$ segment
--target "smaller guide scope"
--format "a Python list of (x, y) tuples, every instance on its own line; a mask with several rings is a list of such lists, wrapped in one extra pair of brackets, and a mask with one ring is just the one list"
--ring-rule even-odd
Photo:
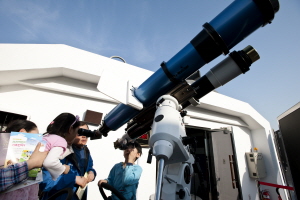
[(92, 131), (90, 130), (79, 128), (78, 130), (78, 134), (79, 136), (83, 136), (90, 137), (91, 140), (100, 139), (102, 139), (102, 134), (97, 130)]

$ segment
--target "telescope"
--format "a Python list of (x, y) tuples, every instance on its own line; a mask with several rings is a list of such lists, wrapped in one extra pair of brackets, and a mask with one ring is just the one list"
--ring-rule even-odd
[(187, 84), (186, 79), (202, 67), (222, 54), (227, 55), (230, 49), (247, 37), (259, 28), (271, 23), (279, 9), (279, 4), (278, 0), (235, 0), (211, 21), (203, 25), (203, 29), (181, 50), (167, 62), (162, 62), (161, 67), (139, 86), (133, 90), (133, 95), (144, 107), (140, 110), (122, 103), (119, 104), (106, 115), (99, 130), (102, 135), (106, 137), (109, 131), (118, 129), (126, 123), (128, 123), (126, 130), (128, 132), (121, 138), (128, 140), (135, 139), (150, 130), (155, 112), (155, 105), (158, 98), (166, 94), (170, 94), (177, 99), (182, 106), (184, 108), (190, 105), (196, 105), (198, 100), (216, 88), (225, 84), (242, 73), (248, 71), (251, 64), (256, 61), (259, 57), (257, 53), (253, 47), (249, 46), (240, 51), (230, 53), (228, 57), (211, 69), (208, 73), (197, 80), (191, 85)]
[[(182, 117), (186, 115), (186, 113), (183, 109), (191, 105), (195, 105), (195, 106), (199, 104), (198, 100), (210, 92), (219, 87), (225, 84), (238, 76), (243, 73), (245, 73), (250, 70), (251, 64), (258, 60), (260, 57), (256, 50), (250, 45), (239, 51), (233, 51), (229, 56), (207, 72), (206, 74), (195, 81), (191, 85), (186, 81), (183, 82), (171, 91), (168, 94), (176, 99), (181, 106), (180, 113)], [(143, 110), (136, 116), (127, 124), (126, 133), (119, 139), (115, 143), (116, 147), (118, 142), (122, 144), (123, 143), (137, 138), (151, 130), (151, 128), (156, 110), (156, 105), (161, 102), (158, 102), (150, 106)]]
[(78, 136), (83, 136), (90, 137), (91, 140), (100, 139), (102, 138), (102, 134), (97, 130), (92, 131), (90, 130), (79, 128), (78, 131)]

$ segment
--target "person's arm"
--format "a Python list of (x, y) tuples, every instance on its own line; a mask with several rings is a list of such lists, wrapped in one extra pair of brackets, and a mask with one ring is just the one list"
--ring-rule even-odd
[[(87, 183), (87, 179), (84, 177), (78, 176), (78, 174), (76, 174), (76, 170), (77, 170), (74, 166), (70, 168), (70, 172), (67, 174), (63, 174), (58, 177), (55, 181), (53, 180), (51, 175), (47, 169), (43, 168), (43, 180), (40, 184), (40, 190), (42, 190), (46, 192), (51, 192), (51, 194), (54, 194), (55, 192), (65, 188), (72, 188), (78, 185), (82, 187), (84, 187)], [(72, 162), (66, 162), (66, 159), (61, 160), (61, 162), (69, 167)]]
[(115, 170), (118, 164), (115, 164), (111, 170), (110, 171), (108, 178), (104, 180), (107, 180), (107, 183), (112, 186), (114, 186), (114, 184), (113, 183), (115, 182), (113, 182), (114, 178), (115, 174)]
[(107, 183), (112, 186), (114, 187), (113, 183), (114, 175), (115, 168), (117, 164), (115, 165), (114, 166), (110, 171), (108, 178), (106, 179), (99, 180), (98, 185), (99, 185), (99, 187), (102, 182)]
[(28, 165), (26, 161), (23, 162), (14, 164), (15, 165), (11, 165), (6, 168), (0, 169), (0, 192), (5, 190), (9, 188), (15, 184), (19, 183), (28, 178)]
[(49, 153), (45, 160), (44, 159), (43, 167), (44, 167), (48, 170), (51, 175), (53, 180), (56, 180), (62, 173), (67, 174), (69, 170), (70, 169), (68, 165), (63, 165), (60, 161), (59, 157), (63, 154), (63, 150), (65, 150), (61, 147), (53, 147), (49, 152)]
[(58, 191), (65, 188), (73, 188), (76, 183), (76, 174), (72, 173), (64, 174), (60, 175), (55, 181), (53, 180), (51, 175), (44, 167), (43, 170), (43, 180), (40, 184), (40, 190), (42, 190), (46, 192), (53, 191)]
[(127, 164), (123, 173), (123, 184), (126, 185), (130, 185), (138, 183), (142, 172), (142, 168), (139, 165)]
[(34, 151), (28, 161), (26, 161), (12, 165), (11, 165), (6, 168), (0, 169), (0, 192), (5, 190), (12, 186), (13, 185), (21, 182), (27, 178), (28, 178), (28, 171), (33, 168), (41, 167), (44, 160), (48, 153), (49, 152), (40, 152), (39, 150), (41, 146), (41, 143), (38, 143)]
[(28, 170), (30, 170), (34, 168), (38, 168), (43, 166), (42, 165), (45, 159), (49, 152), (45, 151), (46, 152), (40, 152), (39, 150), (42, 144), (39, 142), (36, 147), (32, 154), (31, 155), (28, 161), (27, 162)]

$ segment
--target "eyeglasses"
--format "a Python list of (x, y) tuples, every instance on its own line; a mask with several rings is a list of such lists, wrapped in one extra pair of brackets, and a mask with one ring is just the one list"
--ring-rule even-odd
[(79, 121), (79, 117), (80, 116), (76, 115), (75, 120), (71, 125), (72, 126), (77, 122)]

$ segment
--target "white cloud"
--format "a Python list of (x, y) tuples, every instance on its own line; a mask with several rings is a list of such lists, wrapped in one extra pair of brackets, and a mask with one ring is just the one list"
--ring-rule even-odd
[(25, 137), (25, 135), (21, 133), (16, 136), (18, 137)]

